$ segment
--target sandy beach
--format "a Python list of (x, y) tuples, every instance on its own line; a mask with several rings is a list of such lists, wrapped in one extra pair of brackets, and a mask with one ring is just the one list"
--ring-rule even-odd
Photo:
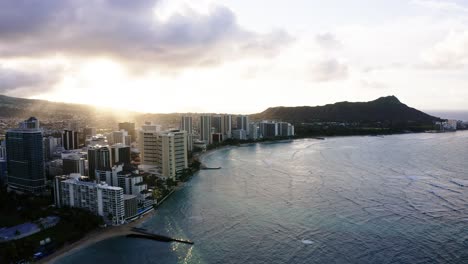
[(153, 210), (140, 218), (128, 224), (123, 225), (119, 226), (114, 226), (101, 229), (91, 232), (81, 239), (71, 244), (66, 245), (57, 251), (43, 259), (42, 259), (37, 263), (54, 263), (58, 260), (95, 243), (115, 237), (122, 236), (132, 233), (131, 228), (136, 227), (148, 219), (155, 215), (155, 211)]
[[(128, 224), (118, 226), (114, 226), (101, 229), (91, 232), (81, 239), (73, 243), (66, 245), (52, 254), (40, 260), (38, 263), (54, 263), (60, 259), (64, 257), (74, 253), (82, 249), (99, 242), (105, 240), (112, 238), (126, 235), (132, 233), (132, 228), (138, 226), (150, 218), (155, 215), (155, 209), (140, 218)], [(219, 150), (232, 147), (233, 146), (225, 146), (218, 148), (214, 149), (201, 153), (197, 158), (202, 162), (205, 157), (211, 155), (215, 152)], [(185, 183), (181, 183), (172, 191), (174, 192), (183, 187)]]

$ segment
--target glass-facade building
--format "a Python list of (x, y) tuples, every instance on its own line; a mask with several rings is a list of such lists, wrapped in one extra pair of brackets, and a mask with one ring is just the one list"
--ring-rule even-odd
[(44, 167), (44, 159), (43, 138), (42, 131), (37, 128), (21, 128), (7, 131), (6, 136), (6, 142), (8, 181), (8, 187), (15, 189), (35, 193), (40, 193), (44, 191), (46, 186), (46, 181)]

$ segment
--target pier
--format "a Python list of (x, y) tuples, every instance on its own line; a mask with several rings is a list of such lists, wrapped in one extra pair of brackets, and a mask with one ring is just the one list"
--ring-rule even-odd
[(138, 228), (133, 228), (130, 230), (134, 233), (127, 234), (126, 237), (135, 238), (141, 238), (153, 240), (163, 242), (175, 242), (193, 245), (195, 243), (194, 242), (187, 240), (178, 239), (162, 235), (160, 235), (148, 232), (146, 229)]

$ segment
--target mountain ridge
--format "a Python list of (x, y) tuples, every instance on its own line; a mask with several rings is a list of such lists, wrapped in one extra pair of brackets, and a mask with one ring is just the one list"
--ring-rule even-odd
[(286, 121), (294, 123), (321, 122), (408, 122), (431, 123), (442, 120), (440, 118), (432, 116), (421, 111), (403, 104), (397, 97), (392, 95), (378, 98), (376, 100), (365, 102), (351, 102), (345, 101), (332, 104), (328, 104), (321, 106), (305, 106), (287, 107), (283, 106), (277, 107), (271, 107), (260, 113), (251, 115), (253, 120), (269, 119)]

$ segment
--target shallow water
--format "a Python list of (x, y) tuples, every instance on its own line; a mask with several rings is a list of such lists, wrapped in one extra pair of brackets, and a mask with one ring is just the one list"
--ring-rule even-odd
[(222, 166), (222, 170), (201, 171), (182, 189), (169, 198), (158, 210), (155, 216), (141, 226), (157, 233), (192, 240), (195, 246), (126, 238), (116, 238), (101, 242), (61, 259), (59, 263), (211, 263), (468, 263), (468, 132), (439, 134), (412, 134), (381, 137), (345, 137), (322, 140), (297, 140), (292, 143), (274, 144), (259, 144), (251, 146), (225, 149), (210, 154), (203, 159), (208, 166)]

